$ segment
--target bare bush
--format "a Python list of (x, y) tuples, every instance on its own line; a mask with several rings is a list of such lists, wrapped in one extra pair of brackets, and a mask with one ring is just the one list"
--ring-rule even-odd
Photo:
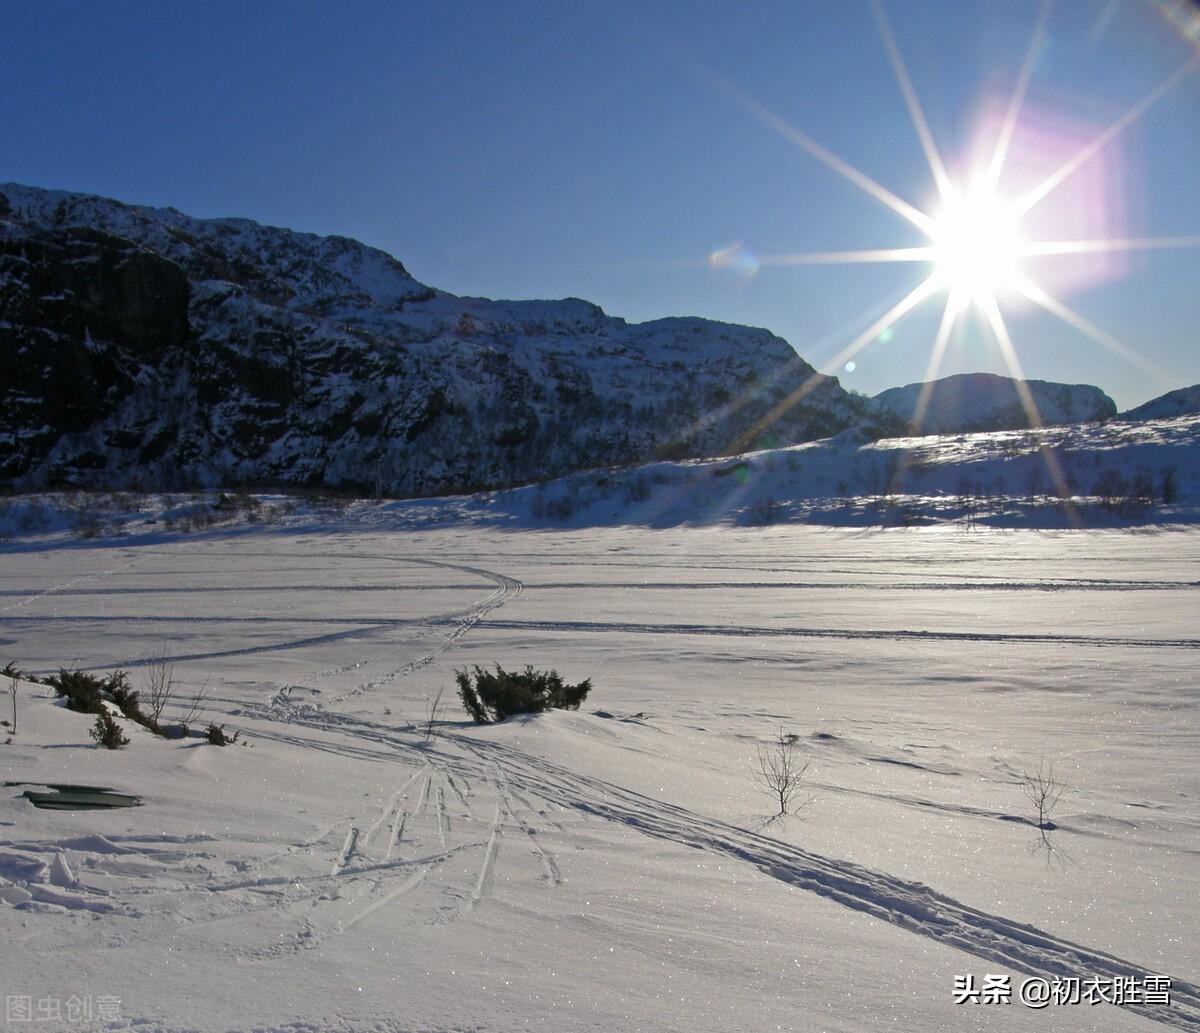
[(1172, 464), (1163, 468), (1160, 473), (1159, 488), (1161, 500), (1164, 505), (1170, 505), (1177, 501), (1179, 492), (1178, 485), (1178, 468)]
[(152, 656), (144, 671), (141, 698), (154, 722), (158, 723), (165, 708), (171, 701), (174, 694), (175, 684), (173, 677), (174, 665), (169, 662), (165, 642), (156, 654)]
[(184, 729), (188, 728), (203, 714), (208, 702), (208, 682), (207, 678), (200, 688), (194, 694), (181, 698), (178, 705), (181, 713), (180, 722)]
[(1053, 763), (1041, 758), (1035, 772), (1027, 770), (1023, 773), (1020, 784), (1023, 793), (1032, 805), (1036, 814), (1036, 825), (1045, 837), (1046, 832), (1056, 828), (1052, 820), (1053, 813), (1062, 797), (1070, 788), (1069, 784), (1055, 774)]
[(776, 738), (769, 746), (759, 746), (757, 753), (757, 768), (752, 772), (756, 784), (779, 804), (777, 818), (796, 812), (813, 801), (813, 794), (806, 791), (804, 780), (810, 762), (801, 763), (797, 735), (785, 734), (781, 727)]
[(441, 709), (444, 689), (439, 689), (436, 695), (428, 704), (423, 729), (423, 741), (427, 743), (433, 738), (435, 724), (439, 720)]
[[(9, 687), (9, 693), (11, 701), (12, 711), (12, 717), (10, 727), (11, 735), (17, 734), (17, 694), (18, 678), (12, 675)], [(9, 740), (11, 743), (11, 736)]]

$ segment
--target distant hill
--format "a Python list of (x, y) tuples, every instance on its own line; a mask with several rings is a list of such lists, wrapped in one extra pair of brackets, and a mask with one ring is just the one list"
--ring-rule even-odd
[[(1015, 379), (988, 373), (972, 373), (950, 376), (930, 383), (927, 403), (915, 433), (928, 434), (1028, 429), (1031, 423)], [(1088, 385), (1071, 385), (1035, 380), (1024, 381), (1042, 422), (1047, 425), (1087, 422), (1106, 419), (1116, 415), (1116, 404), (1099, 388)], [(873, 402), (880, 410), (894, 415), (911, 425), (925, 384), (915, 383), (886, 390), (875, 396)]]
[(458, 297), (419, 283), (396, 258), (352, 240), (268, 227), (243, 219), (193, 219), (173, 209), (137, 207), (93, 196), (2, 183), (0, 203), (0, 481), (20, 488), (62, 484), (105, 486), (308, 485), (413, 496), (503, 487), (593, 467), (665, 457), (707, 456), (821, 438), (877, 416), (830, 377), (819, 375), (783, 340), (764, 330), (683, 317), (630, 325), (585, 301), (500, 301)]
[(1200, 413), (1200, 384), (1170, 391), (1119, 415), (1122, 419), (1141, 420), (1160, 419)]

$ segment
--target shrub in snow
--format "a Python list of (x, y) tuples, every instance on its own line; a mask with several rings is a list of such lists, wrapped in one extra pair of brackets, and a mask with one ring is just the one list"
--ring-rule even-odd
[(101, 714), (105, 700), (114, 703), (125, 717), (158, 734), (164, 734), (156, 720), (141, 710), (138, 691), (132, 689), (126, 672), (118, 670), (103, 678), (78, 669), (71, 671), (61, 668), (58, 674), (45, 678), (45, 683), (54, 688), (58, 696), (65, 698), (68, 709), (84, 713)]
[(100, 745), (110, 749), (116, 749), (128, 744), (129, 740), (122, 732), (120, 727), (106, 710), (102, 709), (97, 715), (95, 724), (90, 734), (93, 739)]
[(61, 668), (58, 674), (49, 676), (45, 679), (46, 683), (55, 689), (56, 695), (65, 699), (67, 708), (82, 713), (100, 714), (103, 710), (102, 704), (104, 680), (81, 670), (69, 671)]
[(528, 665), (523, 672), (506, 671), (497, 663), (495, 673), (476, 667), (455, 672), (459, 695), (465, 709), (475, 722), (481, 724), (501, 721), (516, 714), (540, 712), (551, 708), (577, 710), (592, 688), (589, 678), (573, 686), (565, 683), (555, 670), (540, 673)]
[(231, 736), (226, 733), (224, 729), (224, 725), (219, 725), (215, 723), (210, 723), (206, 730), (206, 737), (208, 742), (213, 745), (220, 746), (225, 746), (235, 744), (240, 736), (240, 732), (234, 732)]
[(798, 737), (794, 734), (785, 734), (781, 728), (776, 739), (769, 746), (759, 746), (757, 753), (757, 765), (753, 773), (754, 781), (778, 804), (779, 810), (775, 817), (783, 817), (798, 810), (812, 802), (812, 794), (806, 792), (805, 777), (810, 762), (802, 763), (798, 743)]

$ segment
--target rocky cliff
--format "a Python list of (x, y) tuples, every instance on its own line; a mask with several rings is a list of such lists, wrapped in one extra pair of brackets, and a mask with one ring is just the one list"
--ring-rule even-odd
[(498, 301), (457, 297), (421, 284), (394, 258), (352, 240), (267, 227), (242, 219), (195, 220), (172, 209), (138, 208), (98, 197), (0, 184), (0, 349), (5, 375), (0, 390), (0, 478), (24, 487), (61, 483), (108, 485), (305, 484), (416, 495), (517, 484), (585, 467), (668, 457), (711, 455), (826, 436), (871, 416), (864, 403), (804, 363), (787, 343), (764, 330), (681, 317), (631, 325), (584, 301)]

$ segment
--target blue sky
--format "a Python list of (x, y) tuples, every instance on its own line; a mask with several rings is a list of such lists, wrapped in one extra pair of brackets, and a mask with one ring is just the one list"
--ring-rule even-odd
[[(497, 297), (584, 297), (631, 321), (684, 313), (767, 327), (846, 385), (868, 393), (924, 378), (942, 307), (937, 296), (848, 357), (843, 350), (930, 272), (926, 264), (774, 265), (770, 255), (921, 246), (922, 233), (778, 130), (785, 124), (923, 211), (937, 202), (934, 183), (870, 3), (849, 0), (737, 3), (672, 2), (338, 3), (24, 3), (2, 0), (4, 133), (0, 179), (91, 192), (204, 216), (237, 215), (304, 230), (352, 236), (397, 255), (420, 280), (456, 293)], [(1200, 378), (1200, 247), (1171, 248), (1030, 260), (1027, 274), (1107, 340), (1108, 348), (1035, 304), (1002, 294), (999, 306), (1023, 370), (1029, 377), (1099, 384), (1124, 408)], [(1115, 122), (1200, 50), (1153, 0), (1059, 0), (1044, 22), (1011, 150), (1012, 187), (1030, 186)], [(1181, 78), (1030, 213), (1044, 239), (1200, 237), (1200, 72)], [(960, 179), (966, 155), (1013, 92), (1043, 5), (1037, 1), (889, 0), (882, 6), (941, 158)], [(941, 373), (1007, 369), (982, 312), (968, 308), (947, 343)], [(762, 262), (756, 272), (712, 264), (711, 253), (736, 246)]]

